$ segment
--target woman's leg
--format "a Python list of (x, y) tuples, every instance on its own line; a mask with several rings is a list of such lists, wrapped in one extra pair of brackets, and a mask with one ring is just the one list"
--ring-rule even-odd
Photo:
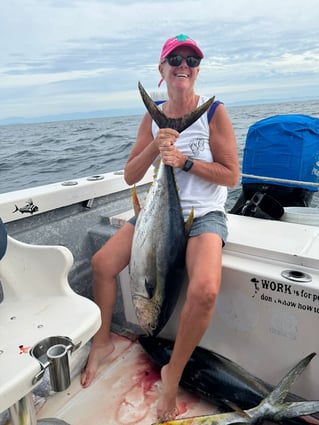
[(116, 301), (117, 291), (116, 276), (129, 264), (131, 253), (131, 248), (134, 231), (134, 226), (130, 223), (126, 223), (119, 231), (112, 236), (100, 250), (96, 252), (92, 259), (92, 263), (94, 287), (94, 298), (101, 311), (102, 323), (100, 328), (94, 337), (86, 367), (81, 376), (81, 383), (83, 387), (88, 387), (94, 379), (98, 368), (101, 362), (115, 349), (112, 341), (110, 332), (113, 308)]
[(162, 393), (157, 408), (157, 412), (158, 418), (171, 419), (175, 417), (178, 413), (176, 405), (176, 400), (180, 379), (185, 366), (208, 327), (211, 320), (216, 299), (219, 291), (221, 278), (222, 252), (222, 240), (218, 235), (211, 233), (205, 233), (198, 236), (189, 238), (186, 256), (186, 263), (189, 280), (188, 288), (184, 305), (182, 309), (174, 347), (171, 358), (168, 364), (163, 367), (161, 372), (162, 380)]

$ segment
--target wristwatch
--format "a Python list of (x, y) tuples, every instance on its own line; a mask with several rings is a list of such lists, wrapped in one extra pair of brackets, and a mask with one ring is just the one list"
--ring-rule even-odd
[(194, 163), (193, 162), (191, 159), (187, 158), (182, 169), (183, 171), (188, 172), (192, 167)]

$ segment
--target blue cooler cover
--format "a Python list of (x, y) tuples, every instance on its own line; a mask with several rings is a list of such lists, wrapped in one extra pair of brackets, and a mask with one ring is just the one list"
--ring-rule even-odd
[[(247, 134), (243, 158), (242, 173), (246, 174), (284, 179), (301, 181), (313, 183), (318, 183), (319, 177), (319, 119), (314, 117), (300, 114), (290, 114), (286, 115), (277, 115), (259, 121), (250, 127)], [(243, 177), (241, 183), (265, 183), (284, 186), (296, 186), (295, 184)], [(297, 186), (310, 191), (318, 191), (318, 187), (305, 184)]]

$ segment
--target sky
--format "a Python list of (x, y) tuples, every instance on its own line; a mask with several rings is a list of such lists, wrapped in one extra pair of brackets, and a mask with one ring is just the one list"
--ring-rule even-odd
[[(150, 94), (155, 94), (159, 80), (158, 63), (161, 48), (167, 38), (183, 33), (195, 39), (204, 53), (195, 90), (203, 95), (214, 96), (229, 105), (319, 99), (319, 9), (318, 0), (128, 0), (0, 0), (0, 123), (22, 122), (28, 120), (39, 121), (54, 117), (58, 118), (143, 113), (144, 109), (137, 87), (139, 80)], [(160, 90), (165, 90), (165, 82)]]

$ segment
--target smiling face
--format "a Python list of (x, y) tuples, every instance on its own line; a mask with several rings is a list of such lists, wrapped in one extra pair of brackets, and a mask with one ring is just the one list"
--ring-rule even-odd
[[(188, 66), (184, 58), (179, 66), (171, 66), (165, 59), (159, 66), (159, 70), (163, 79), (165, 80), (168, 87), (182, 87), (186, 88), (193, 87), (199, 72), (199, 67), (192, 67)], [(188, 56), (193, 56), (198, 57), (194, 50), (189, 47), (183, 46), (176, 49), (168, 56), (179, 55), (185, 58)]]

